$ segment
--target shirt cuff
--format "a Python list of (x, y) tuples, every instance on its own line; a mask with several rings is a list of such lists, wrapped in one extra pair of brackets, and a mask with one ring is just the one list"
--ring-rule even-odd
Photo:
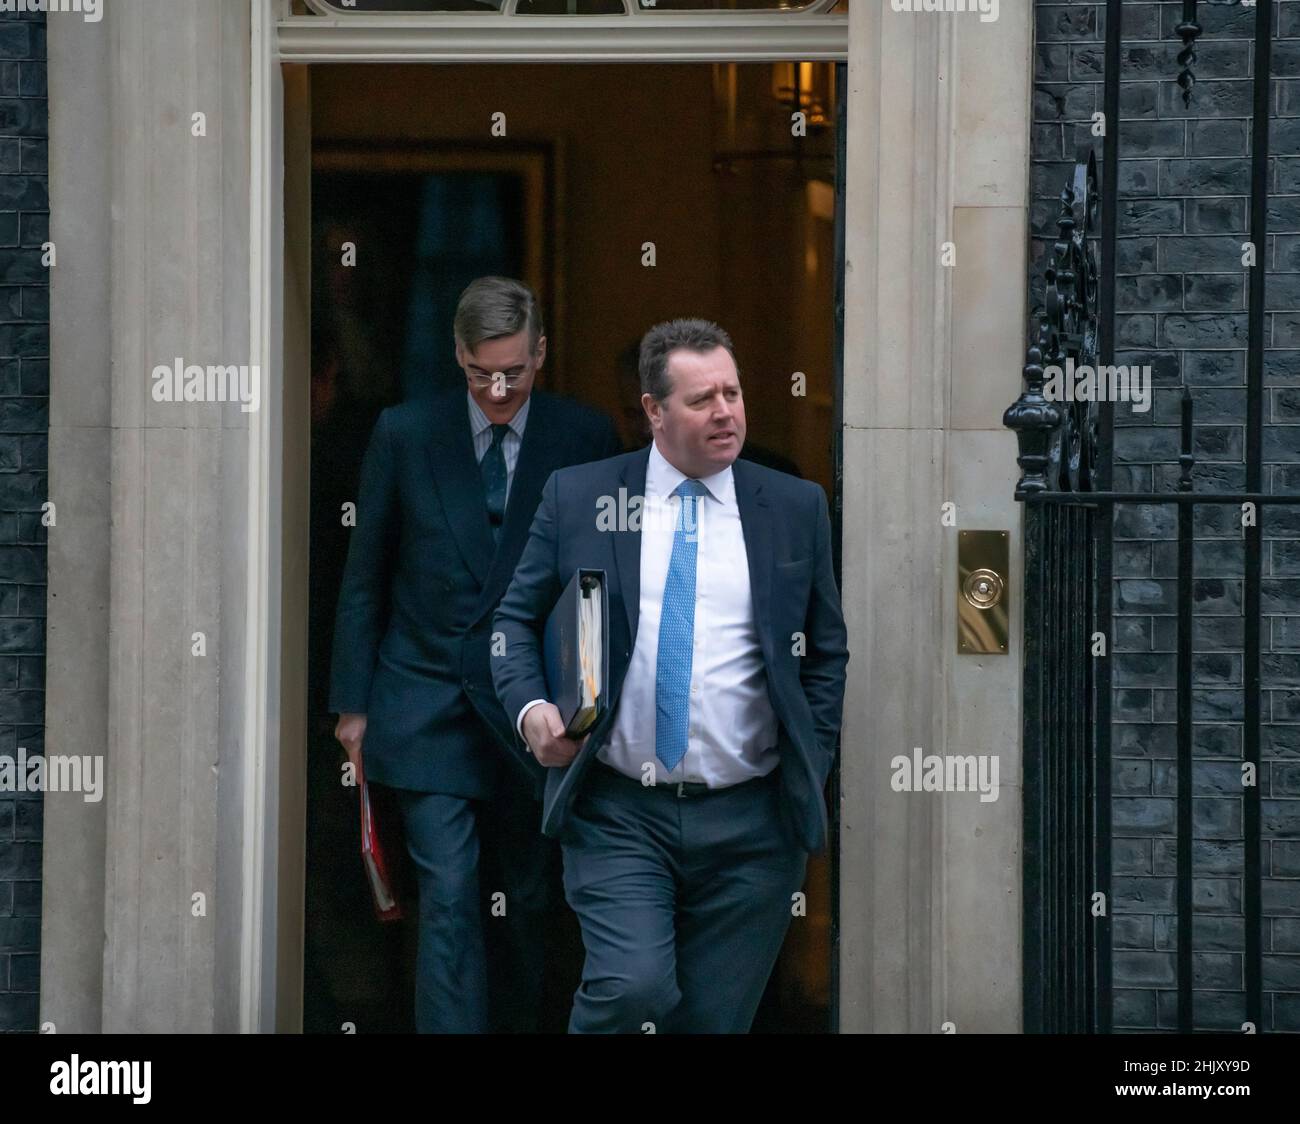
[(522, 723), (527, 713), (533, 708), (547, 701), (546, 699), (536, 699), (529, 702), (522, 708), (517, 717), (516, 728), (519, 735), (527, 743), (522, 732)]

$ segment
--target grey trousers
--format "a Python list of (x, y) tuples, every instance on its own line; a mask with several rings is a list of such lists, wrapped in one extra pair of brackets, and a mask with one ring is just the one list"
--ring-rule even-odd
[(570, 1033), (747, 1033), (792, 918), (792, 897), (802, 887), (808, 854), (791, 842), (779, 823), (777, 774), (701, 796), (677, 797), (672, 787), (646, 788), (594, 761), (561, 836), (565, 894), (581, 925), (586, 960), (569, 1022)]

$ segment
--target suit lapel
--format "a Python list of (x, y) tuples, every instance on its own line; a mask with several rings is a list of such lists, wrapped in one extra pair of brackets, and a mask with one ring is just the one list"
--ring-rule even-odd
[(733, 477), (746, 551), (755, 624), (761, 647), (766, 652), (771, 650), (771, 638), (768, 634), (771, 620), (769, 609), (773, 560), (772, 531), (770, 512), (761, 485), (751, 470), (752, 465), (737, 458), (733, 465)]
[(471, 573), (482, 584), (490, 568), (494, 550), (481, 475), (475, 457), (464, 391), (435, 400), (427, 450), (433, 480), (439, 494), (449, 529)]
[(552, 401), (541, 392), (533, 392), (528, 403), (528, 414), (505, 513), (502, 540), (503, 547), (513, 532), (528, 532), (545, 481), (554, 467), (562, 436), (551, 430)]
[[(614, 551), (619, 591), (627, 617), (629, 633), (629, 652), (635, 645), (639, 617), (641, 537), (639, 520), (636, 531), (629, 530), (623, 525), (614, 534)], [(640, 498), (638, 507), (644, 507), (647, 468), (650, 450), (648, 445), (639, 455), (629, 458), (620, 475), (620, 486), (626, 490), (626, 504), (619, 502), (620, 513), (636, 498)]]

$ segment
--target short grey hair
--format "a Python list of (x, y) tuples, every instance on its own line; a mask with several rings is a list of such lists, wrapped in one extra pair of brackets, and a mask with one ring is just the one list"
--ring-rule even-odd
[(454, 318), (453, 328), (455, 339), (472, 353), (482, 341), (513, 335), (526, 328), (529, 334), (529, 350), (533, 353), (543, 332), (542, 316), (535, 291), (523, 282), (502, 276), (483, 276), (471, 282), (460, 296)]
[(674, 350), (683, 348), (702, 353), (725, 347), (735, 363), (736, 357), (732, 341), (727, 332), (714, 322), (695, 317), (664, 322), (653, 326), (643, 337), (640, 347), (638, 364), (642, 392), (661, 402), (673, 391), (667, 371), (668, 356)]

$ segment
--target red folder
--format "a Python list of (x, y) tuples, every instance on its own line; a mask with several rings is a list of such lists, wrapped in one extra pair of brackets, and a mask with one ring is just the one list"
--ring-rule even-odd
[(381, 922), (399, 920), (404, 916), (398, 889), (398, 866), (401, 854), (400, 834), (397, 830), (396, 809), (382, 800), (377, 810), (369, 787), (359, 770), (361, 797), (361, 851), (377, 916)]

